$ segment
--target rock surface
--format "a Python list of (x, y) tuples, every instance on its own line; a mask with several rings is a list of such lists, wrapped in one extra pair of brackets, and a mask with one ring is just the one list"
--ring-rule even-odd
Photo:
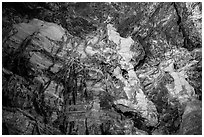
[(16, 3), (3, 3), (3, 30), (2, 53), (3, 75), (2, 79), (3, 115), (3, 134), (56, 134), (105, 135), (109, 134), (119, 135), (176, 134), (202, 134), (201, 126), (189, 126), (201, 121), (202, 108), (200, 104), (202, 100), (202, 50), (201, 43), (202, 3), (157, 3), (127, 3), (93, 3), (51, 3)]

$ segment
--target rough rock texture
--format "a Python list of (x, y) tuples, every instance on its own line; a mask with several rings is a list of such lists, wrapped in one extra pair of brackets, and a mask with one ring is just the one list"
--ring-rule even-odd
[(180, 134), (190, 135), (194, 134), (195, 135), (199, 135), (202, 131), (202, 120), (201, 122), (202, 116), (202, 103), (200, 101), (194, 100), (196, 101), (188, 102), (185, 108), (184, 113), (182, 117), (182, 121), (183, 119), (180, 130)]
[(3, 99), (2, 134), (51, 134), (110, 135), (121, 135), (174, 134), (202, 134), (201, 126), (202, 114), (201, 108), (202, 94), (202, 26), (202, 3), (151, 3), (111, 3), (77, 3), (3, 3), (3, 10), (2, 65), (2, 95)]

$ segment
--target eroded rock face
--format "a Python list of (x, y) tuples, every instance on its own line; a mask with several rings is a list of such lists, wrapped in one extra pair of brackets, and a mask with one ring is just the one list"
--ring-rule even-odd
[[(18, 135), (34, 135), (41, 134), (56, 135), (60, 135), (61, 133), (59, 130), (48, 125), (45, 125), (36, 121), (35, 122), (35, 118), (30, 117), (29, 118), (29, 113), (24, 112), (23, 114), (21, 111), (13, 109), (6, 109), (4, 108), (3, 114), (3, 118), (4, 120), (2, 121), (3, 125), (3, 134)], [(26, 115), (27, 113), (28, 115)]]
[[(3, 95), (7, 100), (3, 105), (16, 108), (17, 113), (23, 113), (25, 109), (29, 109), (28, 113), (33, 116), (38, 117), (37, 121), (45, 123), (56, 132), (49, 132), (49, 134), (94, 134), (176, 134), (189, 134), (192, 130), (199, 134), (201, 130), (191, 129), (187, 126), (194, 114), (194, 110), (189, 109), (193, 105), (188, 105), (189, 103), (199, 99), (201, 95), (201, 81), (199, 84), (193, 77), (200, 78), (202, 70), (201, 66), (202, 62), (201, 56), (202, 50), (199, 46), (201, 43), (201, 14), (200, 4), (188, 3), (131, 3), (101, 3), (97, 6), (93, 3), (86, 3), (86, 7), (91, 9), (84, 8), (81, 12), (80, 4), (74, 3), (66, 5), (53, 3), (53, 4), (38, 5), (43, 9), (52, 7), (58, 11), (62, 8), (69, 8), (69, 14), (77, 12), (75, 17), (67, 14), (65, 18), (67, 22), (64, 25), (64, 19), (58, 19), (58, 24), (62, 23), (62, 25), (45, 21), (38, 19), (33, 19), (28, 22), (14, 24), (10, 32), (5, 34), (3, 44), (3, 80), (4, 86)], [(97, 21), (102, 11), (100, 10), (96, 13), (92, 12), (98, 8), (104, 10), (104, 17)], [(31, 127), (23, 134), (32, 134), (31, 129), (35, 127)], [(47, 134), (46, 128), (41, 126), (36, 127), (43, 129), (43, 134)], [(4, 134), (16, 134), (12, 130)], [(7, 119), (4, 123), (13, 123), (7, 118), (3, 119)], [(36, 134), (41, 134), (41, 131), (35, 131)], [(192, 13), (188, 17), (184, 13)], [(10, 114), (14, 112), (7, 112), (5, 108), (4, 112)], [(90, 17), (85, 16), (90, 12)], [(40, 13), (47, 15), (45, 11)], [(52, 14), (56, 14), (53, 9)], [(22, 127), (16, 126), (21, 130)], [(105, 10), (109, 8), (109, 12)], [(9, 126), (5, 125), (5, 129)]]
[(180, 130), (180, 134), (191, 135), (196, 135), (201, 133), (202, 131), (202, 121), (200, 120), (202, 116), (202, 105), (200, 101), (194, 100), (196, 101), (188, 102), (185, 108), (183, 116), (183, 120)]
[(25, 108), (29, 108), (33, 106), (32, 103), (33, 93), (32, 91), (28, 89), (28, 84), (24, 78), (17, 75), (13, 75), (7, 82), (7, 86), (10, 87), (6, 90), (5, 88), (3, 91), (3, 104), (6, 105), (14, 107), (18, 107), (23, 109)]

